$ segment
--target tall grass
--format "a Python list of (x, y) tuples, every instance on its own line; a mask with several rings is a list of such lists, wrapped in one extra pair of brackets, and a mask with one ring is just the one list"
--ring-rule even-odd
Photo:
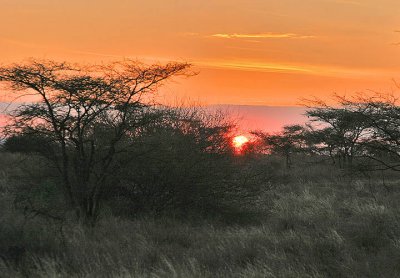
[[(390, 191), (383, 187), (380, 180), (345, 179), (337, 173), (329, 172), (318, 165), (305, 171), (291, 171), (283, 184), (276, 178), (274, 189), (267, 192), (256, 213), (245, 212), (229, 214), (229, 221), (208, 218), (182, 220), (171, 216), (126, 219), (105, 215), (94, 229), (72, 222), (59, 223), (38, 217), (25, 217), (21, 211), (13, 209), (13, 201), (9, 188), (10, 184), (6, 173), (0, 174), (0, 204), (2, 212), (0, 218), (0, 277), (400, 277), (400, 185), (397, 178), (389, 179), (391, 187)], [(319, 180), (314, 177), (319, 173), (326, 173)], [(247, 217), (250, 221), (242, 221)]]

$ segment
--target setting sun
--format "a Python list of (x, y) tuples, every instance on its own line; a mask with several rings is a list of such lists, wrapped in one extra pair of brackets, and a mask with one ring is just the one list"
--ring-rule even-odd
[(244, 144), (245, 144), (249, 141), (247, 137), (242, 135), (234, 137), (232, 141), (233, 145), (236, 149), (238, 149), (242, 148)]

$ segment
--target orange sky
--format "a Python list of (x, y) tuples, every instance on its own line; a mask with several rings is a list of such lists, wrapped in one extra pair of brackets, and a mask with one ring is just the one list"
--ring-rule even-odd
[(145, 62), (175, 60), (192, 62), (200, 72), (198, 76), (172, 84), (164, 89), (167, 97), (179, 98), (183, 97), (209, 104), (282, 105), (297, 105), (300, 97), (327, 96), (333, 92), (344, 93), (367, 90), (388, 91), (394, 86), (392, 79), (400, 78), (400, 0), (201, 0), (148, 0), (144, 1), (128, 0), (34, 0), (0, 0), (0, 63), (7, 63), (33, 57), (84, 62), (103, 62), (125, 57), (141, 59)]

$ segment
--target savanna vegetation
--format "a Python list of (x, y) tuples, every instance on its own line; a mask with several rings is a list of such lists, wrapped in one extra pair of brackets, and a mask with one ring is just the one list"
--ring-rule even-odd
[(211, 113), (198, 107), (165, 107), (152, 101), (160, 86), (172, 78), (192, 75), (189, 64), (181, 63), (148, 66), (130, 60), (99, 66), (82, 66), (45, 61), (32, 61), (0, 68), (0, 82), (17, 95), (34, 94), (37, 101), (21, 105), (10, 113), (11, 121), (2, 132), (5, 137), (0, 153), (0, 277), (400, 277), (400, 109), (395, 98), (388, 96), (358, 96), (351, 98), (337, 97), (335, 107), (318, 100), (307, 101), (309, 122), (303, 125), (286, 126), (276, 135), (252, 130), (252, 139), (239, 150), (231, 145), (237, 127), (229, 115), (222, 112)]

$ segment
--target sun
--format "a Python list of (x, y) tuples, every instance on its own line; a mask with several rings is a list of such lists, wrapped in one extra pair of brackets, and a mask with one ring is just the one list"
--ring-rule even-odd
[(237, 149), (241, 149), (245, 143), (249, 142), (249, 140), (246, 136), (242, 135), (238, 135), (240, 136), (235, 136), (232, 141), (233, 146)]

